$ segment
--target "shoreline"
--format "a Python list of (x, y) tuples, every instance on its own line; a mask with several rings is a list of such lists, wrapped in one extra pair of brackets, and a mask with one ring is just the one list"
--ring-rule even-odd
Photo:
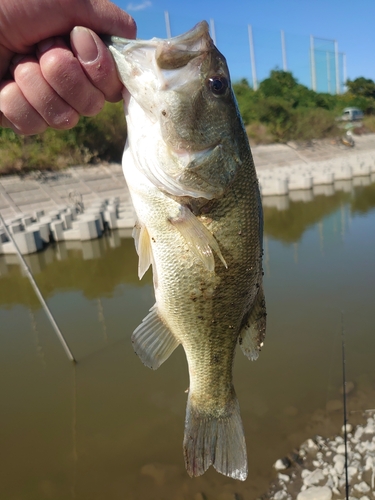
[[(341, 428), (342, 434), (330, 438), (326, 438), (319, 435), (306, 440), (292, 455), (291, 459), (286, 457), (275, 462), (274, 467), (277, 472), (277, 477), (271, 484), (267, 492), (257, 500), (330, 500), (345, 498), (346, 485), (344, 428)], [(375, 410), (369, 410), (363, 414), (365, 422), (354, 427), (346, 423), (347, 437), (347, 463), (349, 496), (349, 500), (369, 500), (374, 497), (375, 479)]]
[[(130, 234), (135, 222), (135, 215), (129, 193), (120, 164), (102, 164), (89, 166), (78, 166), (55, 172), (34, 172), (24, 176), (14, 175), (0, 177), (0, 212), (11, 233), (16, 234), (16, 240), (23, 254), (29, 254), (43, 249), (50, 241), (89, 240), (100, 238), (105, 228), (127, 230)], [(375, 133), (355, 137), (355, 148), (348, 148), (328, 139), (311, 141), (307, 144), (290, 143), (255, 146), (252, 150), (264, 206), (285, 210), (291, 201), (310, 202), (315, 195), (331, 196), (337, 191), (350, 191), (353, 186), (375, 183)], [(0, 254), (15, 253), (14, 244), (6, 237), (4, 229), (0, 228)]]

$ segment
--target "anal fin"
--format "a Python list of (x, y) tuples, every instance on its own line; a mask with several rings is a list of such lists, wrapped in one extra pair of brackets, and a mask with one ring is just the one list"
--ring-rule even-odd
[(259, 355), (259, 352), (263, 346), (266, 330), (266, 308), (264, 294), (262, 286), (259, 289), (255, 302), (245, 321), (239, 336), (239, 343), (242, 350), (246, 357), (253, 361), (257, 359)]
[(155, 370), (168, 358), (180, 343), (175, 337), (168, 327), (164, 324), (159, 315), (155, 304), (150, 310), (149, 314), (145, 318), (132, 334), (132, 341), (134, 350), (144, 364), (148, 367)]

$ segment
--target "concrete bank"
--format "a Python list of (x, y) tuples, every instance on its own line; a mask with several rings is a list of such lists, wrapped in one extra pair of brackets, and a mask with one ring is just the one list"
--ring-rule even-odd
[(349, 500), (369, 500), (374, 498), (375, 486), (375, 429), (374, 410), (369, 410), (365, 416), (364, 423), (353, 428), (350, 424), (347, 424), (347, 447), (345, 445), (343, 436), (336, 436), (330, 439), (317, 436), (304, 442), (297, 451), (293, 452), (293, 462), (288, 458), (278, 459), (274, 465), (277, 472), (277, 477), (271, 485), (269, 490), (260, 500), (340, 500), (346, 498), (346, 487), (345, 456), (347, 452), (347, 464), (349, 495)]
[[(253, 153), (263, 197), (270, 196), (283, 196), (296, 191), (303, 191), (307, 193), (317, 186), (329, 186), (334, 187), (337, 182), (339, 187), (341, 181), (346, 181), (361, 177), (368, 177), (370, 182), (375, 178), (375, 134), (355, 137), (355, 147), (349, 148), (335, 141), (328, 140), (314, 141), (307, 145), (299, 145), (293, 142), (286, 144), (277, 144), (266, 146), (257, 146), (253, 148)], [(328, 190), (317, 189), (324, 194)]]
[[(62, 172), (43, 173), (39, 172), (22, 177), (18, 176), (0, 177), (0, 212), (22, 253), (29, 254), (41, 250), (51, 241), (89, 240), (99, 238), (106, 228), (132, 230), (135, 216), (120, 164), (70, 168)], [(348, 148), (332, 140), (314, 141), (304, 145), (294, 143), (257, 146), (252, 147), (264, 204), (277, 207), (280, 211), (287, 207), (289, 200), (310, 202), (315, 195), (322, 194), (329, 196), (339, 189), (350, 190), (355, 184), (365, 185), (375, 181), (375, 134), (355, 137), (355, 148)], [(0, 228), (0, 254), (16, 253), (13, 244), (6, 236), (4, 229)]]

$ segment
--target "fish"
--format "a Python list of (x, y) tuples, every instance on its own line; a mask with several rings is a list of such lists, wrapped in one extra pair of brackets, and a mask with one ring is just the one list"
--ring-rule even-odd
[(238, 401), (233, 384), (232, 371), (237, 344), (249, 359), (256, 360), (264, 342), (266, 323), (266, 311), (262, 280), (263, 220), (260, 190), (248, 140), (233, 91), (226, 59), (218, 50), (211, 39), (207, 22), (203, 21), (186, 33), (169, 39), (133, 40), (112, 37), (106, 42), (114, 58), (120, 78), (125, 88), (123, 93), (128, 135), (123, 157), (123, 170), (137, 217), (133, 232), (138, 258), (138, 273), (140, 280), (151, 265), (156, 303), (132, 335), (133, 349), (146, 366), (155, 370), (182, 344), (190, 372), (183, 445), (185, 464), (189, 476), (200, 476), (212, 465), (221, 474), (244, 481), (248, 473), (246, 445)]

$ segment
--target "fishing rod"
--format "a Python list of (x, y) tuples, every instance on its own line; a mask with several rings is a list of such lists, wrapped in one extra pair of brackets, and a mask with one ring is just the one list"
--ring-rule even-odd
[(348, 468), (348, 458), (347, 435), (347, 409), (346, 386), (346, 365), (345, 346), (344, 323), (344, 314), (341, 310), (341, 335), (342, 357), (342, 372), (343, 394), (343, 400), (344, 422), (344, 435), (345, 457), (345, 496), (346, 500), (349, 500), (349, 491)]
[(8, 238), (13, 244), (21, 264), (46, 314), (49, 320), (67, 355), (69, 360), (76, 363), (76, 361), (57, 324), (42, 294), (17, 244), (12, 234), (8, 229), (2, 216), (0, 212), (0, 221), (4, 228)]

